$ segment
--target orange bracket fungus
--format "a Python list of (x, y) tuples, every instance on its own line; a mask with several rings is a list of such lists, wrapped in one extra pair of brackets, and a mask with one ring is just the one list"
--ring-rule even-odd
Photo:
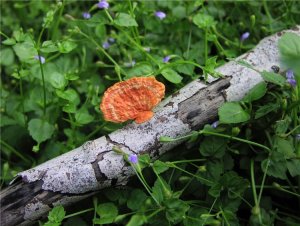
[(142, 123), (147, 121), (151, 119), (154, 113), (151, 111), (161, 100), (164, 96), (165, 92), (165, 88), (164, 84), (158, 81), (153, 77), (135, 77), (128, 80), (116, 83), (105, 91), (102, 102), (100, 108), (104, 115), (104, 119), (108, 121), (119, 123), (124, 122), (128, 120), (135, 120), (136, 123)]

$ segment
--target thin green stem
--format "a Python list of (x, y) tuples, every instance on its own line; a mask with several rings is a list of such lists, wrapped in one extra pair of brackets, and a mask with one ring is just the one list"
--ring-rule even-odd
[(259, 202), (257, 196), (255, 181), (254, 174), (255, 174), (254, 169), (254, 161), (252, 158), (250, 164), (251, 175), (251, 179), (252, 191), (254, 199), (255, 205), (256, 210), (258, 210), (257, 212), (260, 224), (262, 224), (262, 220), (259, 207)]
[(207, 62), (208, 56), (208, 39), (207, 35), (208, 37), (208, 33), (207, 29), (203, 32), (205, 32), (204, 37), (204, 54), (205, 64)]
[(258, 197), (258, 204), (260, 204), (261, 199), (263, 190), (264, 188), (265, 181), (268, 169), (270, 163), (270, 159), (268, 158), (266, 167), (263, 177), (261, 185), (260, 190)]
[(38, 52), (38, 59), (40, 67), (42, 78), (43, 94), (43, 114), (45, 118), (46, 115), (46, 92), (45, 79), (43, 67), (41, 60), (41, 55), (39, 49), (37, 50)]
[(52, 30), (53, 34), (52, 32), (52, 38), (54, 42), (57, 38), (57, 33), (61, 17), (62, 17), (62, 15), (64, 8), (65, 4), (64, 6), (64, 1), (62, 0), (62, 4), (59, 10), (59, 12), (58, 16), (55, 20), (55, 23)]
[(90, 208), (85, 210), (84, 210), (71, 214), (65, 216), (64, 219), (65, 219), (75, 216), (88, 212), (95, 210), (93, 209), (95, 208)]
[(8, 149), (9, 151), (13, 153), (24, 161), (28, 164), (32, 163), (31, 162), (31, 160), (27, 158), (19, 152), (14, 148), (7, 143), (1, 139), (0, 141), (1, 145), (2, 145)]
[(22, 78), (21, 78), (19, 70), (17, 71), (19, 72), (17, 72), (19, 76), (20, 79), (19, 80), (20, 91), (21, 99), (21, 104), (22, 110), (24, 121), (25, 126), (27, 129), (27, 122), (25, 114), (24, 101), (23, 89), (23, 85)]
[(271, 32), (273, 32), (272, 25), (272, 21), (273, 19), (271, 15), (267, 5), (266, 0), (262, 0), (263, 6), (264, 9), (267, 15), (270, 29)]

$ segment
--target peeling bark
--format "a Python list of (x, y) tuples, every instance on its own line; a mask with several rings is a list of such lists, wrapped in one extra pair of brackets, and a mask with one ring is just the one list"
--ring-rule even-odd
[[(177, 137), (186, 135), (193, 130), (198, 129), (216, 118), (218, 108), (226, 101), (240, 100), (248, 91), (262, 80), (261, 76), (257, 72), (233, 62), (229, 62), (216, 70), (227, 77), (216, 81), (210, 76), (208, 85), (198, 80), (192, 82), (165, 100), (154, 110), (155, 114), (151, 120), (142, 124), (132, 123), (106, 136), (87, 142), (80, 147), (31, 169), (19, 173), (17, 178), (8, 187), (1, 191), (1, 225), (7, 226), (14, 225), (29, 225), (44, 215), (54, 206), (59, 204), (68, 205), (92, 195), (104, 188), (114, 186), (121, 186), (125, 185), (134, 172), (121, 156), (111, 150), (116, 145), (128, 154), (138, 154), (148, 153), (154, 160), (183, 141), (178, 141), (170, 143), (159, 143), (159, 136)], [(279, 32), (262, 40), (253, 50), (241, 56), (236, 60), (244, 60), (260, 71), (271, 71), (272, 65), (279, 65), (279, 55), (277, 47), (277, 41), (284, 32), (293, 32), (300, 35), (300, 25), (291, 30)]]

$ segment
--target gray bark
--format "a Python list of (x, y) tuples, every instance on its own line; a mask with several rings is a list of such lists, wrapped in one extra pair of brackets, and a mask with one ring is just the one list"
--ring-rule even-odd
[[(111, 151), (114, 146), (121, 148), (125, 153), (138, 155), (147, 153), (154, 159), (184, 141), (181, 140), (169, 143), (162, 143), (158, 141), (161, 136), (177, 137), (186, 135), (193, 130), (198, 129), (217, 118), (217, 109), (226, 101), (240, 100), (255, 85), (262, 81), (260, 74), (250, 69), (233, 62), (229, 62), (216, 70), (227, 77), (216, 81), (211, 76), (207, 85), (197, 79), (163, 101), (155, 110), (155, 116), (149, 121), (142, 124), (131, 123), (121, 129), (92, 141), (88, 141), (80, 147), (29, 170), (19, 173), (17, 179), (1, 192), (1, 225), (28, 225), (46, 214), (52, 207), (60, 204), (67, 205), (78, 201), (94, 194), (101, 189), (108, 187), (126, 185), (129, 179), (134, 173), (130, 166), (124, 161), (123, 156)], [(260, 71), (271, 71), (272, 65), (279, 65), (279, 55), (277, 45), (277, 41), (284, 32), (293, 32), (300, 35), (300, 25), (291, 30), (279, 32), (262, 40), (254, 49), (238, 58), (247, 62)]]

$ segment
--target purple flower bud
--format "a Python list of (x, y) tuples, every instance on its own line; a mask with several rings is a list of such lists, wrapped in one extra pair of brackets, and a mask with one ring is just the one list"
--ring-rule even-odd
[(129, 156), (128, 160), (133, 164), (137, 164), (138, 162), (138, 156), (136, 154), (133, 154), (129, 155)]
[(165, 63), (169, 62), (170, 58), (170, 56), (167, 56), (163, 58), (163, 62)]
[(37, 55), (33, 57), (35, 58), (33, 59), (39, 60), (43, 65), (45, 62), (45, 58), (43, 56), (39, 56)]
[(82, 15), (84, 19), (90, 19), (91, 18), (91, 14), (87, 12), (84, 12)]
[(108, 37), (108, 41), (111, 43), (114, 43), (115, 41), (115, 39), (111, 37), (109, 39)]
[(216, 129), (218, 127), (219, 123), (219, 121), (215, 121), (215, 122), (211, 124), (212, 128)]
[(290, 69), (289, 68), (286, 72), (286, 78), (289, 79), (294, 79), (294, 72)]
[(106, 0), (102, 0), (97, 4), (98, 8), (103, 9), (108, 9), (109, 8), (109, 4)]
[(110, 46), (109, 42), (105, 41), (106, 42), (103, 42), (102, 46), (104, 49), (108, 49)]
[(240, 38), (241, 41), (243, 41), (249, 38), (250, 34), (249, 32), (246, 32), (242, 34)]
[(160, 19), (161, 20), (163, 20), (166, 16), (166, 14), (164, 12), (160, 11), (156, 11), (154, 15)]
[(287, 79), (287, 81), (292, 87), (296, 87), (297, 85), (297, 81), (294, 79)]

